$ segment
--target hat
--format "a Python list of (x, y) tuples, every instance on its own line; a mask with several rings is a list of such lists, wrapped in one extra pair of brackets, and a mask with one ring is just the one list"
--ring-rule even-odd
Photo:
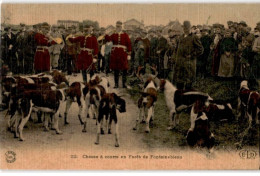
[(203, 25), (202, 29), (200, 30), (205, 31), (210, 31), (210, 27), (206, 25)]
[(12, 28), (10, 26), (6, 26), (4, 29), (4, 31), (7, 31)]
[(39, 26), (42, 28), (49, 28), (50, 27), (48, 23), (46, 22), (43, 23)]
[(190, 21), (185, 21), (184, 20), (183, 25), (184, 30), (185, 28), (188, 29), (186, 28), (191, 28), (191, 24)]
[(117, 21), (116, 24), (116, 25), (120, 25), (121, 27), (122, 23), (121, 21)]
[(232, 25), (233, 23), (233, 21), (227, 21), (228, 26), (229, 25)]
[(214, 25), (213, 23), (213, 28), (220, 28), (221, 29), (222, 28), (221, 24), (217, 23), (215, 23)]
[(245, 21), (240, 21), (239, 25), (241, 25), (245, 27), (247, 27), (247, 25)]

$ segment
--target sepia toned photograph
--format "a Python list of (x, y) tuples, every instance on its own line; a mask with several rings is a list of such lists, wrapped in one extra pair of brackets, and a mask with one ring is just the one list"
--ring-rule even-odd
[(0, 169), (4, 171), (9, 170), (153, 170), (260, 170), (259, 124), (260, 116), (260, 3), (120, 3), (23, 3), (1, 2), (0, 99)]

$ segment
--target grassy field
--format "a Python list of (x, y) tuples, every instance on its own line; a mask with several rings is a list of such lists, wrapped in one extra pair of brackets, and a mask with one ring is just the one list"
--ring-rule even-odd
[[(178, 126), (172, 131), (168, 131), (167, 128), (169, 120), (168, 116), (169, 112), (166, 106), (163, 93), (160, 92), (155, 108), (155, 118), (149, 134), (145, 134), (144, 130), (145, 125), (140, 123), (139, 127), (138, 132), (145, 135), (144, 140), (151, 148), (166, 147), (184, 146), (188, 146), (185, 137), (188, 130), (190, 126), (189, 114), (186, 112), (182, 112), (180, 115), (180, 122)], [(240, 82), (236, 81), (226, 80), (227, 81), (219, 80), (215, 80), (212, 78), (208, 78), (196, 81), (194, 88), (201, 91), (206, 92), (214, 99), (226, 101), (231, 103), (234, 110), (233, 112), (236, 113), (237, 100), (237, 96)], [(232, 122), (210, 122), (211, 130), (214, 134), (216, 139), (216, 149), (225, 149), (227, 150), (235, 148), (235, 143), (240, 139), (240, 135), (247, 125), (246, 121), (239, 125), (236, 120)], [(259, 125), (250, 131), (248, 136), (244, 138), (244, 145), (251, 146), (259, 146)], [(140, 89), (138, 85), (140, 82), (135, 78), (129, 78), (129, 83), (132, 87), (132, 89), (128, 90), (129, 93), (137, 105), (137, 101), (140, 95), (139, 93)]]

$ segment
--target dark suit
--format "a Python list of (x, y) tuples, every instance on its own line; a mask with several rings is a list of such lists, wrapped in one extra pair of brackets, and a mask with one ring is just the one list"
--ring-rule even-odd
[(11, 32), (11, 36), (8, 36), (7, 32), (3, 37), (3, 42), (4, 48), (3, 53), (4, 59), (3, 59), (5, 64), (8, 65), (9, 68), (11, 72), (16, 73), (17, 73), (17, 58), (15, 54), (16, 50), (16, 36), (12, 33)]

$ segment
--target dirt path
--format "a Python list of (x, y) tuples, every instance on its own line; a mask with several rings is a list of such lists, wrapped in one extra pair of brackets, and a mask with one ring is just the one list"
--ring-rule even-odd
[[(28, 122), (28, 128), (24, 128), (24, 137), (27, 139), (23, 142), (18, 141), (18, 139), (14, 139), (12, 134), (6, 130), (6, 120), (3, 118), (6, 111), (0, 112), (0, 140), (1, 148), (5, 150), (19, 150), (31, 148), (37, 148), (47, 150), (51, 148), (63, 148), (66, 150), (70, 150), (70, 148), (82, 148), (91, 149), (91, 151), (114, 149), (115, 140), (114, 137), (114, 130), (112, 125), (112, 134), (108, 135), (109, 134), (101, 135), (99, 146), (94, 144), (96, 137), (96, 120), (88, 118), (87, 125), (87, 133), (81, 133), (82, 128), (77, 117), (78, 106), (74, 102), (68, 114), (68, 120), (71, 124), (64, 126), (64, 117), (60, 118), (60, 122), (59, 126), (63, 133), (62, 135), (56, 135), (54, 131), (44, 132), (43, 129), (42, 124), (37, 124), (33, 122)], [(147, 148), (146, 144), (142, 142), (142, 135), (132, 130), (136, 117), (138, 114), (138, 110), (136, 106), (124, 89), (121, 88), (117, 89), (113, 89), (114, 85), (113, 76), (111, 75), (109, 76), (110, 88), (109, 92), (114, 92), (121, 96), (126, 100), (126, 106), (127, 112), (120, 114), (118, 111), (119, 121), (120, 143), (120, 150), (121, 152), (132, 150), (141, 152), (146, 150)], [(71, 76), (70, 82), (79, 81), (82, 79), (80, 74), (75, 77)], [(65, 104), (62, 107), (62, 115), (63, 115)], [(36, 122), (36, 114), (33, 114), (33, 116)]]
[[(243, 160), (243, 165), (241, 165), (241, 159), (239, 156), (239, 151), (217, 151), (208, 157), (205, 150), (189, 149), (188, 147), (175, 145), (172, 147), (162, 144), (157, 144), (155, 139), (150, 140), (153, 136), (144, 132), (143, 125), (140, 125), (140, 130), (134, 131), (132, 129), (138, 114), (138, 109), (130, 96), (124, 88), (113, 89), (114, 85), (113, 76), (109, 75), (109, 80), (111, 84), (110, 91), (116, 93), (126, 100), (126, 106), (127, 112), (122, 114), (118, 113), (119, 122), (120, 142), (120, 147), (115, 148), (114, 130), (112, 125), (112, 134), (101, 135), (99, 146), (94, 144), (96, 137), (96, 120), (88, 118), (87, 133), (81, 133), (82, 127), (77, 117), (78, 107), (74, 102), (68, 115), (69, 125), (64, 126), (64, 117), (60, 118), (60, 122), (59, 126), (63, 133), (62, 135), (56, 135), (55, 131), (44, 132), (43, 128), (43, 124), (37, 124), (34, 122), (29, 122), (27, 126), (24, 130), (25, 141), (21, 142), (13, 138), (13, 134), (6, 130), (6, 119), (3, 117), (6, 111), (0, 112), (0, 168), (17, 169), (92, 169), (98, 170), (101, 169), (161, 169), (217, 169), (217, 167), (224, 169), (233, 169), (239, 167), (240, 169), (259, 168), (259, 162), (248, 160)], [(150, 130), (156, 131), (157, 127), (158, 138), (163, 138), (162, 134), (168, 134), (173, 143), (177, 142), (176, 136), (174, 132), (170, 133), (164, 131), (165, 129), (158, 126)], [(15, 152), (16, 156), (15, 164), (6, 162), (6, 153), (9, 151)], [(77, 77), (71, 77), (70, 82), (83, 80), (79, 74)], [(159, 156), (170, 157), (166, 159), (158, 159)], [(97, 159), (85, 158), (91, 156), (99, 157)], [(225, 158), (233, 158), (232, 164)], [(65, 106), (63, 103), (62, 108), (62, 116), (64, 111)], [(34, 121), (36, 121), (36, 115), (33, 114)], [(101, 159), (101, 156), (109, 158), (107, 159)], [(146, 154), (147, 158), (143, 158)], [(125, 158), (120, 158), (125, 155)]]

